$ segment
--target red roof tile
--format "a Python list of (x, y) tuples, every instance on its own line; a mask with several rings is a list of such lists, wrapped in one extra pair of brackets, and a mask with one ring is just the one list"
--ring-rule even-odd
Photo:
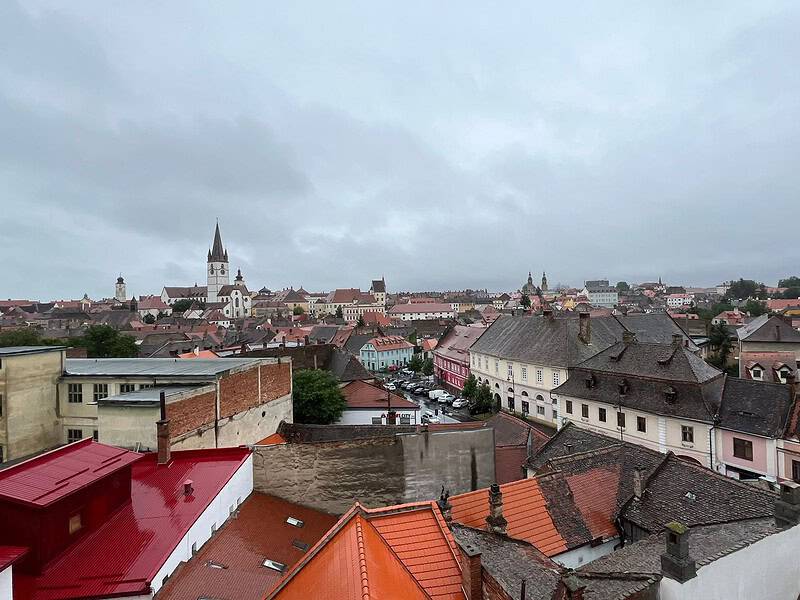
[[(271, 590), (281, 578), (282, 574), (261, 565), (266, 558), (293, 567), (304, 555), (337, 521), (336, 517), (265, 494), (253, 493), (241, 506), (235, 519), (228, 521), (191, 561), (182, 566), (159, 592), (158, 600), (196, 600), (200, 597), (237, 600), (258, 600)], [(299, 528), (287, 523), (288, 516), (303, 521), (303, 526)], [(295, 542), (308, 545), (305, 550), (296, 546)], [(225, 568), (208, 567), (209, 561)]]
[(526, 477), (523, 467), (528, 457), (527, 446), (501, 446), (495, 448), (495, 477), (497, 482), (502, 484), (520, 480)]
[(574, 501), (593, 537), (613, 538), (618, 535), (614, 520), (617, 510), (617, 497), (619, 488), (620, 476), (619, 467), (610, 469), (603, 469), (599, 468), (589, 471), (566, 477), (567, 483), (572, 492)]
[[(504, 484), (500, 486), (503, 496), (503, 513), (508, 523), (507, 532), (510, 537), (529, 542), (549, 558), (567, 550), (566, 543), (557, 530), (548, 511), (546, 502), (536, 478), (531, 478)], [(483, 489), (450, 497), (453, 520), (464, 525), (480, 529), (486, 529), (486, 518), (489, 514), (489, 489)]]
[(388, 407), (387, 396), (391, 396), (391, 406), (397, 409), (418, 410), (419, 406), (403, 397), (361, 380), (356, 380), (348, 383), (341, 388), (349, 409), (375, 408), (380, 409), (385, 409)]
[(0, 546), (0, 572), (13, 564), (28, 552), (28, 548), (15, 546)]
[(0, 471), (0, 499), (36, 506), (46, 506), (115, 472), (139, 460), (143, 455), (96, 442), (88, 438), (40, 455)]
[(278, 444), (287, 443), (286, 438), (282, 434), (278, 433), (274, 433), (259, 441), (254, 444), (259, 446), (264, 445), (274, 445)]
[[(15, 589), (19, 589), (22, 597), (34, 600), (57, 600), (149, 594), (152, 579), (189, 529), (234, 474), (244, 463), (251, 452), (243, 448), (173, 451), (171, 462), (166, 466), (157, 466), (155, 454), (145, 455), (132, 465), (131, 501), (118, 510), (105, 524), (76, 542), (46, 566), (40, 576), (15, 575)], [(194, 493), (187, 497), (182, 493), (183, 482), (188, 479), (194, 481)]]
[(385, 337), (374, 338), (366, 342), (373, 346), (376, 351), (380, 352), (403, 349), (413, 348), (413, 344), (401, 336), (389, 336)]

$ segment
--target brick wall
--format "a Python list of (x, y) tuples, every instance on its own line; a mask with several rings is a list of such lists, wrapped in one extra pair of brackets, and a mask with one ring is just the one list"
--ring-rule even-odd
[[(512, 597), (504, 591), (501, 585), (484, 569), (482, 573), (483, 595), (483, 600), (512, 600)], [(522, 590), (516, 590), (517, 594)]]
[(170, 421), (170, 436), (174, 438), (197, 429), (204, 425), (213, 424), (215, 420), (216, 408), (216, 391), (211, 391), (173, 402), (168, 403), (166, 407), (167, 417)]
[[(220, 418), (225, 418), (290, 394), (291, 388), (291, 367), (289, 363), (267, 364), (220, 378)], [(261, 379), (261, 395), (259, 399), (259, 370)]]

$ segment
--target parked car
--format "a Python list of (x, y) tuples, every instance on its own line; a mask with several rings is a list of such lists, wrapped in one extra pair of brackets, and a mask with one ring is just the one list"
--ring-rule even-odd
[(440, 395), (447, 393), (443, 390), (439, 389), (436, 389), (429, 391), (428, 395), (429, 399), (434, 400), (436, 400)]
[(421, 418), (421, 424), (438, 424), (441, 422), (440, 418), (430, 411), (427, 411)]
[(451, 403), (455, 400), (454, 396), (448, 393), (445, 393), (438, 396), (437, 401), (441, 404), (447, 404)]
[(466, 399), (462, 398), (456, 398), (452, 403), (452, 407), (457, 409), (460, 408), (466, 407), (468, 405), (468, 401)]
[(412, 376), (414, 375), (414, 371), (410, 369), (406, 368), (405, 368), (401, 370), (401, 373), (405, 375)]
[(396, 386), (390, 383), (389, 383), (385, 385), (384, 384), (384, 388), (389, 391), (396, 391)]
[(425, 393), (427, 389), (422, 386), (418, 386), (412, 390), (416, 394), (420, 395)]

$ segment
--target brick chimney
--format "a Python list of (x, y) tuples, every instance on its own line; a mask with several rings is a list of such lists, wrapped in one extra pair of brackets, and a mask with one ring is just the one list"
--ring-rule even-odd
[(784, 528), (791, 527), (800, 523), (800, 484), (790, 481), (780, 483), (780, 498), (775, 502), (774, 513), (776, 526)]
[(459, 545), (462, 556), (462, 587), (466, 595), (466, 600), (482, 600), (483, 595), (482, 584), (482, 576), (481, 553), (478, 549), (471, 545)]
[(680, 348), (683, 344), (683, 337), (681, 334), (675, 333), (676, 334), (672, 334), (672, 346), (675, 348)]
[(160, 393), (160, 420), (156, 422), (157, 428), (157, 461), (158, 465), (164, 465), (170, 462), (171, 457), (170, 444), (170, 422), (166, 415), (165, 391)]
[(589, 312), (579, 312), (579, 337), (582, 342), (587, 345), (591, 343), (591, 318)]
[(503, 504), (502, 493), (498, 484), (494, 482), (489, 489), (489, 515), (486, 520), (489, 531), (504, 535), (506, 534), (507, 521), (503, 515)]
[(563, 579), (564, 586), (566, 590), (566, 600), (584, 600), (584, 595), (585, 585), (582, 584), (574, 574), (571, 574)]
[(689, 554), (689, 528), (674, 520), (665, 526), (666, 551), (661, 556), (661, 571), (663, 576), (683, 583), (696, 577), (696, 564)]
[(439, 500), (436, 502), (447, 525), (450, 526), (452, 522), (452, 506), (449, 502), (449, 490), (446, 492), (443, 484)]
[(795, 373), (788, 373), (786, 377), (786, 383), (790, 389), (790, 397), (793, 401), (796, 396), (797, 392), (797, 379)]

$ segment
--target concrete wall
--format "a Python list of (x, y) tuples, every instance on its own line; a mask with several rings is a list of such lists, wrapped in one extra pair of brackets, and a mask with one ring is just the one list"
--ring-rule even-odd
[(226, 418), (220, 419), (217, 432), (217, 446), (221, 447), (248, 444), (254, 444), (264, 438), (276, 432), (281, 421), (292, 422), (293, 416), (292, 396), (288, 394), (264, 404), (258, 405)]
[(3, 399), (3, 414), (0, 418), (0, 444), (3, 448), (3, 459), (7, 460), (21, 457), (54, 446), (61, 442), (58, 414), (57, 382), (62, 372), (64, 356), (64, 351), (49, 351), (40, 353), (14, 356), (4, 356), (0, 368), (0, 393)]
[(468, 431), (415, 433), (355, 440), (309, 443), (292, 443), (256, 447), (254, 454), (254, 489), (328, 512), (338, 514), (343, 513), (357, 500), (365, 505), (373, 507), (438, 498), (442, 484), (454, 494), (489, 486), (495, 480), (494, 457), (494, 432), (490, 429)]
[(796, 599), (800, 594), (800, 562), (796, 559), (800, 549), (800, 526), (796, 526), (767, 537), (755, 543), (698, 568), (697, 577), (682, 584), (665, 576), (660, 583), (659, 600), (729, 600), (735, 598), (750, 598), (762, 600), (773, 600)]

